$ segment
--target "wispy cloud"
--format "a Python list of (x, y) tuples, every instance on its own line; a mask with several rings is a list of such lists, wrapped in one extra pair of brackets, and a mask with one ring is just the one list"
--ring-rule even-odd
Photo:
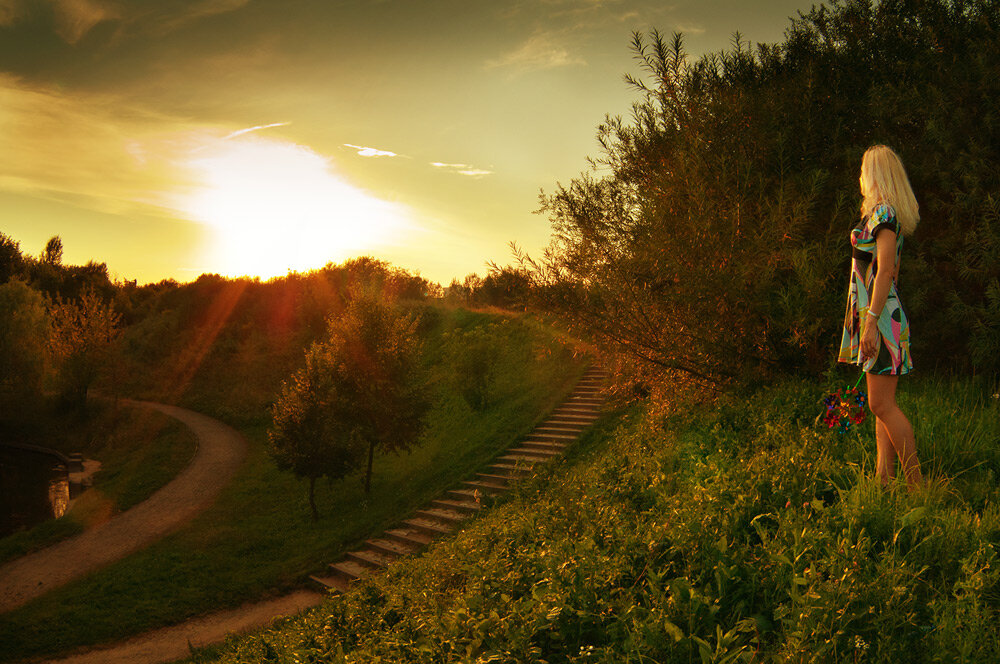
[(56, 0), (52, 2), (56, 33), (69, 44), (75, 44), (96, 25), (107, 20), (121, 18), (121, 14), (115, 8), (97, 0)]
[(494, 171), (478, 168), (468, 164), (456, 163), (430, 162), (430, 164), (436, 168), (446, 171), (455, 173), (466, 176), (477, 178), (492, 174)]
[(356, 150), (358, 155), (365, 157), (394, 157), (398, 156), (396, 153), (371, 147), (360, 146), (351, 144), (342, 144), (345, 146)]
[(496, 58), (488, 60), (485, 64), (486, 69), (507, 68), (517, 71), (529, 71), (576, 65), (585, 65), (586, 61), (582, 57), (572, 54), (567, 47), (561, 44), (553, 33), (541, 32), (530, 37), (514, 49)]
[(290, 122), (280, 122), (246, 128), (235, 131), (224, 137), (225, 141), (229, 139), (249, 133), (266, 129), (278, 127), (287, 126), (291, 124)]

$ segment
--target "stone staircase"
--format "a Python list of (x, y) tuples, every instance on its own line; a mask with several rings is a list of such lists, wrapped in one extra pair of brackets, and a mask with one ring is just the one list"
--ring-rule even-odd
[(367, 540), (363, 548), (345, 554), (341, 560), (329, 565), (326, 574), (311, 576), (312, 580), (327, 590), (346, 591), (350, 583), (364, 575), (384, 568), (396, 559), (416, 552), (436, 538), (461, 529), (465, 521), (477, 515), (483, 508), (483, 497), (502, 494), (523, 477), (530, 475), (536, 464), (543, 464), (556, 457), (598, 418), (600, 408), (603, 403), (602, 388), (607, 373), (603, 370), (592, 366), (584, 374), (569, 397), (552, 412), (549, 417), (513, 447), (500, 455), (473, 479), (463, 481), (459, 487), (448, 490), (444, 496), (431, 501), (430, 505), (416, 511), (408, 518), (374, 538)]

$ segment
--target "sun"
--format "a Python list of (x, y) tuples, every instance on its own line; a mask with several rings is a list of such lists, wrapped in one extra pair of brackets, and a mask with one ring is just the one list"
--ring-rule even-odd
[(196, 184), (181, 197), (179, 206), (188, 216), (212, 229), (215, 243), (211, 251), (213, 269), (226, 276), (254, 276), (266, 278), (312, 269), (376, 250), (380, 244), (396, 239), (413, 224), (409, 211), (403, 205), (383, 201), (347, 182), (336, 174), (330, 160), (309, 148), (288, 141), (245, 135), (216, 141), (199, 148), (185, 164)]

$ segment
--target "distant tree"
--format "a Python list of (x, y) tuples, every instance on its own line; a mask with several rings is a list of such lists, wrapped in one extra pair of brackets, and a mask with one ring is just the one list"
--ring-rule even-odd
[(67, 301), (57, 298), (50, 304), (51, 330), (49, 341), (49, 352), (53, 360), (61, 399), (68, 405), (85, 406), (88, 389), (102, 368), (109, 364), (113, 343), (121, 335), (120, 316), (111, 305), (91, 291), (83, 294), (79, 301)]
[(0, 231), (0, 283), (4, 283), (8, 281), (13, 277), (21, 272), (23, 265), (23, 258), (20, 249), (19, 243)]
[(365, 463), (364, 492), (370, 492), (373, 463), (376, 451), (398, 453), (410, 449), (417, 441), (422, 430), (422, 418), (428, 404), (419, 367), (419, 345), (416, 319), (367, 290), (355, 295), (341, 315), (331, 319), (326, 340), (313, 345), (308, 354), (306, 366), (284, 385), (272, 412), (273, 425), (269, 433), (273, 457), (280, 466), (310, 479), (310, 504), (316, 517), (313, 490), (315, 479), (322, 476), (340, 478)]
[(271, 456), (279, 467), (309, 480), (308, 496), (313, 519), (318, 520), (319, 514), (315, 500), (315, 481), (321, 477), (339, 479), (360, 468), (364, 453), (363, 443), (354, 432), (342, 429), (338, 420), (339, 412), (336, 402), (341, 395), (337, 391), (334, 369), (335, 360), (328, 344), (314, 344), (307, 353), (305, 365), (283, 384), (278, 398), (272, 409), (272, 426), (268, 433)]
[(15, 415), (39, 396), (43, 371), (48, 319), (43, 296), (20, 281), (15, 279), (0, 285), (0, 414)]
[(62, 264), (63, 254), (63, 246), (60, 236), (53, 236), (46, 244), (41, 256), (41, 262), (50, 265), (58, 266)]
[(492, 323), (454, 331), (445, 335), (446, 347), (445, 354), (448, 365), (451, 369), (456, 390), (474, 410), (481, 411), (486, 409), (495, 398), (497, 377), (503, 353), (503, 343), (504, 335), (501, 330), (506, 321), (499, 324)]

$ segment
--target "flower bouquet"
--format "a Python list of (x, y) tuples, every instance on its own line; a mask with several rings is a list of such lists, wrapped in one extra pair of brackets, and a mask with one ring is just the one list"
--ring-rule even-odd
[(859, 388), (861, 381), (864, 377), (863, 372), (857, 382), (852, 388), (836, 391), (824, 397), (821, 401), (825, 409), (817, 416), (817, 421), (821, 421), (829, 428), (837, 427), (840, 434), (846, 433), (852, 425), (864, 422), (867, 417), (867, 393)]

